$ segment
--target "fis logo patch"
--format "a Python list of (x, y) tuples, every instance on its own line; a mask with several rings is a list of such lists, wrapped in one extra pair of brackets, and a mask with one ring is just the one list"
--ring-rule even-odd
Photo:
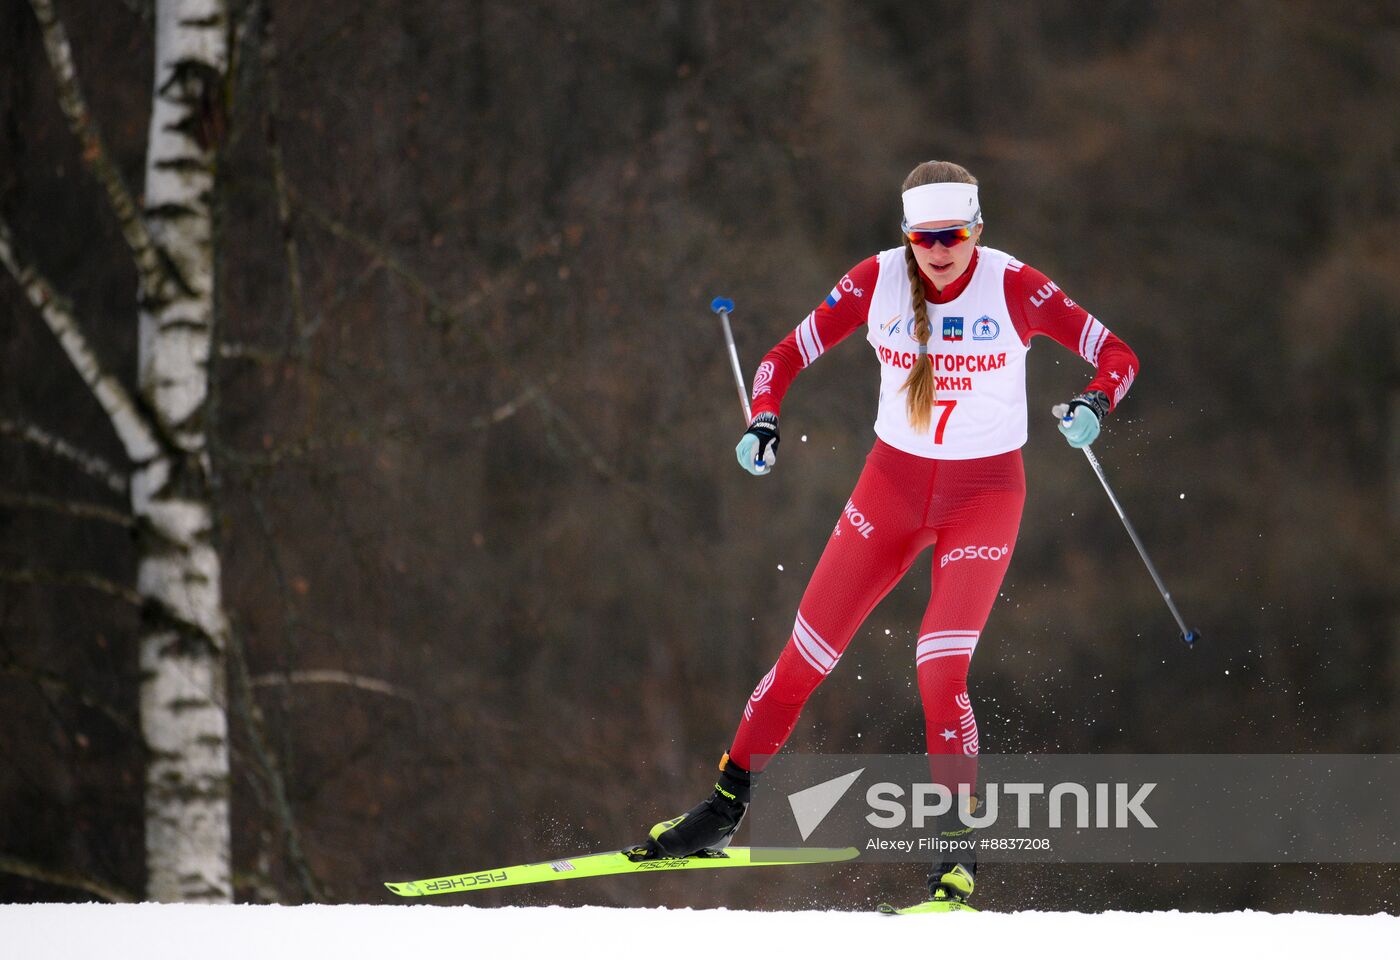
[(973, 328), (973, 339), (981, 341), (996, 339), (999, 334), (999, 325), (996, 320), (984, 315), (975, 322)]
[(945, 341), (962, 341), (964, 338), (964, 317), (943, 317), (942, 338)]

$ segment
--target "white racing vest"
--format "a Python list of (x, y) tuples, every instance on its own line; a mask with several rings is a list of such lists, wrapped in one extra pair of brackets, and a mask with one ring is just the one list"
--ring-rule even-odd
[(943, 305), (925, 301), (930, 327), (928, 356), (935, 366), (935, 404), (928, 432), (916, 433), (908, 419), (904, 383), (918, 356), (912, 301), (903, 246), (879, 254), (879, 273), (870, 301), (867, 337), (881, 366), (880, 397), (875, 432), (882, 441), (902, 451), (925, 458), (959, 460), (987, 457), (1020, 448), (1027, 440), (1025, 357), (1028, 350), (1013, 325), (1005, 297), (1004, 273), (1022, 266), (1007, 253), (980, 247), (975, 271), (966, 289), (955, 299)]

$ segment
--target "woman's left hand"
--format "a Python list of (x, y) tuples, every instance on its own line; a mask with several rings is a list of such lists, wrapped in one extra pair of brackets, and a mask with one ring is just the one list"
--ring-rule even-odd
[(1101, 391), (1093, 390), (1076, 396), (1067, 404), (1057, 405), (1052, 411), (1059, 421), (1058, 427), (1071, 447), (1078, 449), (1093, 443), (1099, 435), (1101, 422), (1108, 410), (1108, 396)]

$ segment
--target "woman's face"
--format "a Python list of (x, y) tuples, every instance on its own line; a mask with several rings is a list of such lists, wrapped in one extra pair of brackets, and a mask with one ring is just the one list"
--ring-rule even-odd
[[(980, 239), (983, 227), (980, 223), (974, 227), (972, 238), (949, 248), (938, 242), (930, 249), (913, 243), (912, 247), (918, 265), (937, 290), (941, 290), (962, 276), (970, 264), (975, 246)], [(965, 221), (942, 220), (926, 222), (914, 225), (915, 229), (933, 230), (961, 226)]]

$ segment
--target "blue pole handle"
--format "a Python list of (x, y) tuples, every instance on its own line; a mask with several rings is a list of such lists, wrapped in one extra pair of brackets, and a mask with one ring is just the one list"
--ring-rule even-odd
[(712, 300), (710, 307), (712, 311), (716, 313), (727, 312), (732, 312), (734, 308), (734, 300), (722, 297), (717, 297)]

